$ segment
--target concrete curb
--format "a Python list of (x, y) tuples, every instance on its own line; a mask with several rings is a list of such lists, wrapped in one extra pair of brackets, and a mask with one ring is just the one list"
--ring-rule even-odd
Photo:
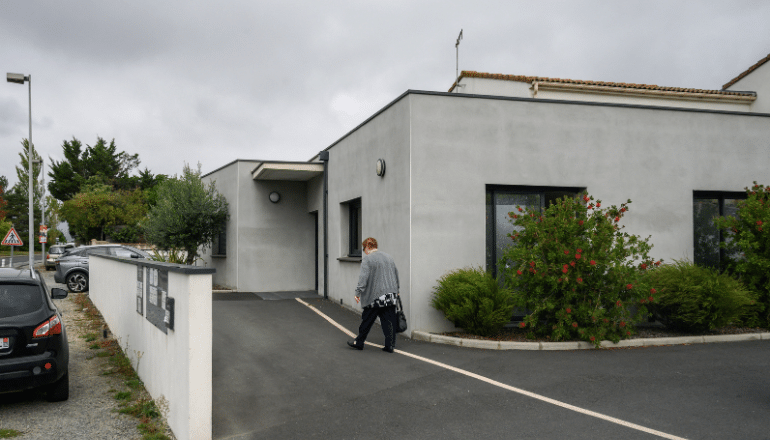
[[(412, 331), (412, 338), (416, 340), (464, 347), (494, 350), (579, 350), (596, 348), (592, 344), (583, 341), (573, 342), (522, 342), (494, 341), (474, 339), (466, 339), (434, 334), (422, 331)], [(763, 340), (770, 340), (770, 333), (748, 333), (746, 334), (695, 336), (652, 338), (645, 338), (621, 340), (617, 344), (606, 340), (601, 342), (601, 348), (616, 348), (672, 345), (744, 341)]]

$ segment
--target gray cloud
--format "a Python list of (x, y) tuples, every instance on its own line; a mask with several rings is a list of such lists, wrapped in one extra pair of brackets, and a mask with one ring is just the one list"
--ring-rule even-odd
[[(770, 2), (758, 1), (539, 1), (487, 1), (471, 3), (452, 0), (368, 2), (354, 1), (220, 1), (188, 0), (115, 2), (43, 0), (5, 0), (0, 3), (0, 64), (6, 72), (33, 73), (33, 140), (43, 155), (61, 159), (61, 142), (74, 136), (89, 145), (99, 136), (115, 140), (120, 149), (139, 154), (143, 165), (158, 173), (180, 173), (183, 162), (202, 163), (205, 172), (238, 158), (306, 160), (408, 89), (446, 91), (455, 79), (455, 40), (461, 28), (465, 30), (460, 49), (460, 69), (490, 72), (716, 89), (770, 52)], [(7, 83), (0, 87), (0, 151), (14, 153), (11, 160), (0, 161), (0, 174), (14, 181), (15, 154), (27, 129), (27, 88)]]

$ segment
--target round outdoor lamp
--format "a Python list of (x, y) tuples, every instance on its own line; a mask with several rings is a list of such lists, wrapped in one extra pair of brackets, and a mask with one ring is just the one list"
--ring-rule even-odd
[(274, 191), (269, 194), (269, 200), (273, 203), (278, 203), (280, 200), (280, 194), (277, 192)]
[(385, 173), (386, 165), (384, 159), (378, 159), (376, 163), (376, 174), (381, 177), (383, 177)]

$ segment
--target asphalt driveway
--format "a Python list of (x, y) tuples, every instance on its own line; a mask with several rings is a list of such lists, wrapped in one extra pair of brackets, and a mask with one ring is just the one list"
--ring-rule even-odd
[[(685, 438), (690, 439), (770, 439), (770, 343), (765, 341), (669, 346), (628, 349), (565, 351), (490, 351), (399, 339), (394, 355), (369, 346), (361, 352), (346, 347), (348, 336), (305, 305), (293, 299), (264, 300), (253, 294), (217, 294), (213, 303), (213, 439), (292, 439), (296, 438), (351, 439), (465, 439), (470, 438), (611, 439)], [(335, 304), (317, 297), (303, 300), (348, 330), (356, 332), (360, 316)], [(370, 335), (370, 342), (383, 344), (381, 330), (375, 326)], [(406, 353), (462, 370), (456, 371), (410, 356)]]

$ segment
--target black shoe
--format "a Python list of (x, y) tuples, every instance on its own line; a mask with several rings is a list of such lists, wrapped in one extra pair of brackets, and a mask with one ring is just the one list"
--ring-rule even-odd
[(348, 342), (346, 343), (352, 348), (359, 350), (363, 350), (363, 345), (358, 345), (355, 340), (346, 341)]
[(382, 350), (383, 351), (390, 353), (392, 353), (394, 352), (394, 348), (392, 347), (383, 347)]

